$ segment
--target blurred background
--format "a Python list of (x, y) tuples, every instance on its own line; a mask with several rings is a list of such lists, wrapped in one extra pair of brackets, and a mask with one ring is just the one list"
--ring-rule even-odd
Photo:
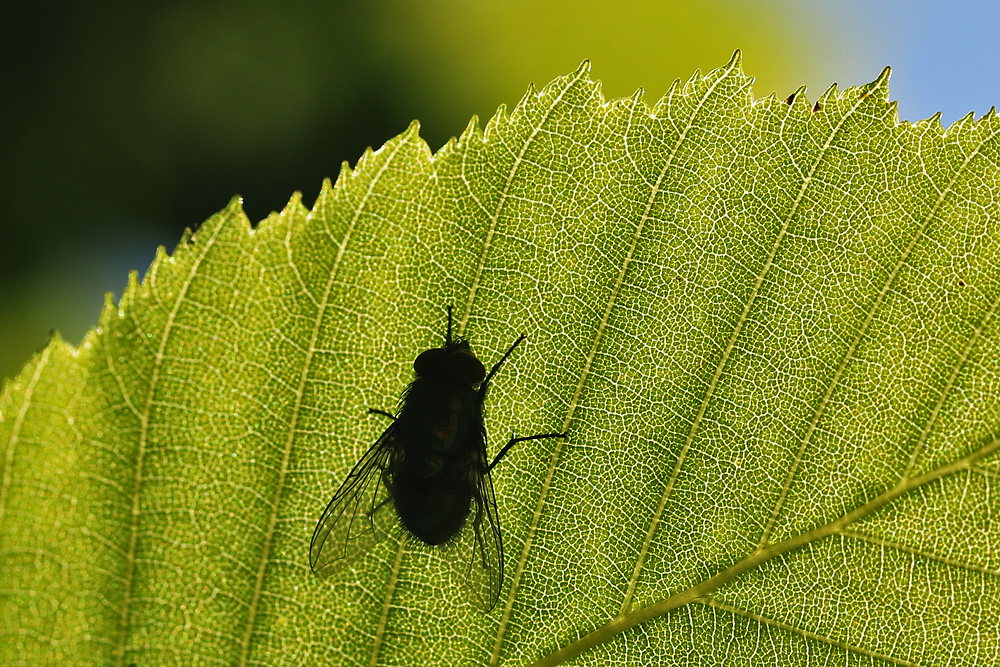
[(585, 57), (608, 97), (626, 96), (642, 85), (649, 105), (676, 79), (724, 65), (737, 47), (743, 51), (745, 72), (756, 77), (754, 96), (786, 96), (805, 83), (812, 101), (835, 81), (841, 89), (874, 80), (884, 65), (892, 65), (891, 98), (898, 100), (900, 119), (914, 121), (941, 112), (945, 126), (974, 109), (978, 117), (1000, 101), (1000, 75), (995, 43), (1000, 3), (975, 2), (768, 0), (603, 2), (599, 0), (468, 0), (339, 2), (202, 0), (197, 2), (14, 3), (0, 12), (3, 102), (0, 106), (0, 182), (4, 212), (0, 218), (0, 378), (12, 376), (56, 329), (74, 344), (96, 323), (106, 291), (120, 297), (130, 269), (144, 273), (159, 244), (172, 251), (185, 227), (196, 226), (239, 194), (252, 222), (282, 208), (296, 189), (310, 206), (324, 177), (335, 178), (344, 159), (353, 164), (366, 146), (377, 147), (419, 118), (423, 137), (434, 151), (478, 114), (483, 125), (500, 104), (515, 105), (531, 81), (540, 85), (574, 70)]

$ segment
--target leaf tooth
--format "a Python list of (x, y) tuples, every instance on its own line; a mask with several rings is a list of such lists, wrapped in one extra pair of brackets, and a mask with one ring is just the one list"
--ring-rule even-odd
[(693, 94), (697, 91), (698, 85), (703, 77), (701, 69), (697, 67), (694, 72), (684, 83), (682, 91), (684, 95)]
[[(507, 112), (507, 108), (505, 104), (500, 104), (492, 118), (488, 121), (483, 133), (483, 141), (489, 142), (501, 127), (509, 123), (510, 119)], [(531, 95), (533, 88), (533, 84), (519, 103), (516, 108), (520, 108), (525, 101)]]
[(446, 159), (451, 155), (459, 151), (460, 141), (457, 137), (452, 136), (431, 156), (431, 160), (435, 162), (439, 160)]
[(368, 145), (363, 151), (361, 155), (356, 162), (352, 176), (365, 171), (368, 162), (372, 161), (376, 152)]
[[(952, 123), (946, 130), (947, 133), (952, 133), (965, 131), (971, 128), (975, 123), (975, 112), (970, 110), (969, 112)], [(940, 112), (936, 115), (939, 120)]]
[(352, 177), (354, 172), (350, 164), (346, 159), (341, 164), (341, 168), (336, 179), (335, 185), (331, 187), (329, 193), (320, 193), (323, 194), (329, 194), (331, 197), (334, 189), (344, 188), (346, 184)]
[(917, 120), (913, 124), (914, 128), (919, 128), (923, 131), (936, 128), (939, 134), (944, 134), (944, 128), (941, 122), (941, 113), (940, 111), (924, 119)]
[(296, 189), (292, 194), (284, 207), (278, 214), (282, 217), (300, 215), (304, 215), (306, 212), (305, 208), (302, 203), (302, 192)]
[(742, 53), (740, 49), (735, 49), (730, 59), (725, 66), (725, 68), (732, 68), (741, 74), (743, 73), (742, 68)]
[[(334, 186), (329, 177), (325, 177), (322, 182), (320, 191), (317, 196), (317, 200), (314, 204), (313, 210), (315, 211), (317, 208), (320, 200), (330, 196), (334, 187)], [(340, 178), (343, 173), (345, 168), (349, 170), (349, 165), (345, 160), (341, 165), (341, 171), (337, 178), (339, 183)]]
[[(142, 296), (142, 284), (136, 270), (129, 271), (129, 273), (125, 288), (118, 302), (116, 313), (118, 319), (123, 319), (134, 303)], [(165, 254), (163, 247), (159, 246), (153, 261), (147, 271), (145, 277), (147, 281), (154, 271), (154, 267), (163, 261)], [(102, 320), (102, 325), (106, 324)]]
[(645, 89), (639, 86), (630, 97), (613, 100), (605, 104), (608, 106), (614, 105), (615, 109), (623, 110), (631, 114), (642, 105), (642, 109), (648, 116), (651, 111), (645, 103)]
[(888, 102), (889, 98), (889, 81), (891, 77), (891, 66), (885, 66), (875, 81), (871, 82), (868, 86), (873, 94), (877, 90), (882, 93), (882, 100)]
[(412, 140), (420, 136), (420, 131), (421, 125), (419, 119), (413, 119), (409, 124), (407, 128), (402, 135), (404, 137), (408, 140)]
[(805, 85), (801, 85), (786, 98), (785, 101), (789, 106), (794, 106), (797, 104), (801, 106), (807, 106), (809, 101), (806, 95), (807, 91), (807, 87)]
[(670, 85), (663, 95), (659, 98), (652, 108), (651, 112), (652, 118), (658, 118), (667, 114), (672, 105), (672, 101), (681, 94), (682, 81), (677, 77)]
[(822, 93), (816, 101), (818, 103), (824, 108), (831, 105), (852, 90), (849, 88), (843, 95), (839, 92), (838, 83), (833, 83)]
[(470, 118), (464, 130), (459, 136), (457, 140), (457, 144), (455, 148), (468, 146), (474, 142), (477, 137), (481, 142), (481, 132), (479, 126), (479, 118), (477, 114), (473, 114)]

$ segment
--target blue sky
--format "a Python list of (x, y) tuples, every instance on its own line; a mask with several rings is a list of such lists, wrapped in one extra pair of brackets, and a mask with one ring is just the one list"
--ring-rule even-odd
[(944, 3), (921, 0), (904, 2), (899, 0), (879, 1), (847, 0), (843, 2), (821, 2), (827, 12), (842, 16), (846, 23), (854, 26), (866, 42), (855, 57), (860, 71), (852, 73), (853, 80), (843, 82), (854, 86), (870, 80), (886, 65), (891, 65), (890, 97), (898, 101), (900, 119), (914, 121), (928, 117), (940, 110), (945, 127), (973, 110), (978, 118), (1000, 103), (1000, 50), (997, 45), (1000, 25), (1000, 3), (977, 1)]

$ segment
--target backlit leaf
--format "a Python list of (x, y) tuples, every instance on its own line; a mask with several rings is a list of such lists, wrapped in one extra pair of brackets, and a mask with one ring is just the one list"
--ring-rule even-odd
[[(898, 124), (888, 93), (888, 70), (868, 86), (819, 96), (755, 100), (737, 55), (727, 66), (674, 87), (650, 110), (640, 97), (607, 102), (583, 67), (463, 135), (432, 156), (414, 126), (323, 188), (311, 211), (296, 198), (253, 229), (236, 200), (130, 283), (120, 304), (107, 303), (98, 327), (76, 349), (55, 337), (4, 390), (0, 407), (0, 663), (15, 665), (348, 665), (449, 664), (738, 665), (984, 665), (1000, 654), (1000, 328), (999, 119), (967, 117), (945, 131), (936, 120)], [(385, 424), (367, 408), (393, 409), (419, 351), (442, 344), (447, 305), (455, 307), (457, 329), (488, 366), (523, 332), (528, 336), (497, 379), (486, 405), (492, 452), (515, 434), (569, 430), (569, 439), (523, 443), (493, 471), (507, 558), (501, 600), (489, 615), (474, 610), (454, 573), (433, 548), (384, 541), (337, 577), (320, 580), (308, 568), (309, 535), (331, 495)]]

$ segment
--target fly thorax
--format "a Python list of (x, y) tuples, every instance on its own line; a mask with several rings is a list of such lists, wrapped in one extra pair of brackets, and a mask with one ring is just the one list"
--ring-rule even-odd
[(454, 396), (447, 405), (447, 409), (437, 416), (431, 428), (432, 439), (434, 443), (433, 449), (441, 451), (454, 451), (456, 440), (463, 430), (460, 419), (462, 408), (462, 401), (458, 396)]
[(406, 464), (410, 473), (415, 477), (424, 478), (431, 477), (441, 472), (444, 468), (447, 462), (443, 455), (425, 449), (412, 452), (406, 458)]

